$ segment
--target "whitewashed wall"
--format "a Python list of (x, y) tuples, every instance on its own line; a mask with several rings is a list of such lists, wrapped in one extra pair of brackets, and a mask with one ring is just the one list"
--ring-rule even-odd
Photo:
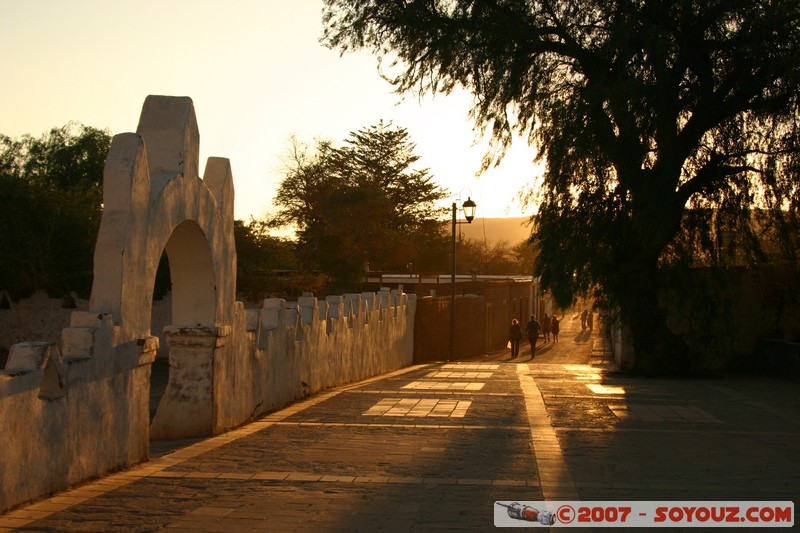
[[(147, 459), (150, 436), (149, 419), (150, 370), (159, 344), (156, 336), (141, 342), (120, 342), (120, 332), (110, 316), (75, 310), (71, 326), (63, 331), (61, 343), (27, 341), (13, 346), (6, 369), (0, 372), (0, 435), (4, 435), (0, 466), (0, 511)], [(237, 302), (235, 324), (228, 334), (214, 339), (224, 341), (211, 362), (209, 411), (212, 415), (208, 434), (217, 434), (325, 389), (397, 369), (412, 364), (415, 296), (389, 291), (329, 297), (322, 302), (306, 297), (296, 304), (270, 298), (260, 309), (246, 309)], [(156, 415), (155, 425), (160, 422), (180, 439), (186, 426), (196, 419), (197, 402), (179, 404), (169, 417)], [(181, 390), (193, 385), (191, 378), (171, 379)]]
[[(234, 188), (230, 162), (223, 158), (209, 158), (202, 179), (199, 174), (199, 134), (192, 101), (185, 97), (148, 96), (144, 104), (137, 132), (114, 135), (103, 173), (104, 209), (95, 250), (93, 288), (88, 308), (70, 312), (70, 322), (55, 342), (23, 342), (12, 345), (5, 369), (0, 372), (0, 434), (4, 439), (0, 458), (0, 512), (30, 500), (148, 459), (149, 440), (214, 435), (318, 391), (399, 368), (412, 363), (415, 298), (398, 292), (331, 297), (322, 302), (307, 297), (294, 304), (267, 299), (259, 309), (247, 310), (235, 300), (236, 254), (233, 227)], [(151, 423), (149, 404), (152, 366), (161, 339), (153, 333), (153, 290), (157, 265), (164, 250), (169, 258), (172, 283), (170, 324), (165, 327), (163, 337), (170, 362), (169, 381)]]

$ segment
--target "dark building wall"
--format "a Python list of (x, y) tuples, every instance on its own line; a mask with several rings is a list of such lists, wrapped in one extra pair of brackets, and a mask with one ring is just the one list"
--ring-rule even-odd
[(800, 280), (796, 271), (778, 266), (769, 266), (760, 268), (696, 269), (680, 274), (665, 272), (661, 302), (668, 311), (668, 323), (671, 329), (686, 338), (695, 349), (699, 347), (712, 348), (709, 343), (713, 342), (719, 351), (729, 352), (724, 357), (756, 353), (759, 339), (768, 338), (779, 339), (794, 342), (800, 340)]
[[(751, 269), (738, 267), (722, 269), (700, 268), (681, 271), (662, 271), (662, 290), (660, 302), (667, 314), (667, 326), (684, 339), (692, 350), (692, 364), (696, 370), (710, 370), (751, 368), (758, 369), (763, 365), (764, 349), (767, 340), (792, 346), (800, 341), (800, 279), (796, 270), (778, 265)], [(628, 332), (616, 329), (612, 337), (616, 361), (623, 368), (632, 368), (636, 360)]]
[(436, 297), (420, 297), (417, 302), (417, 311), (415, 321), (415, 362), (468, 359), (506, 348), (511, 320), (516, 317), (523, 325), (527, 322), (530, 304), (531, 282), (501, 281), (458, 283), (457, 287), (456, 308), (456, 330), (454, 355), (450, 357), (450, 313), (451, 297), (441, 295), (440, 288), (446, 288), (449, 295), (449, 285), (438, 285)]

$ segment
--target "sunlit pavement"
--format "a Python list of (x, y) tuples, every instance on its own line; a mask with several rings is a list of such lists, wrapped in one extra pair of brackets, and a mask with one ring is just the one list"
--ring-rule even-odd
[(518, 358), (510, 360), (508, 350), (470, 361), (420, 365), (320, 394), (230, 433), (200, 441), (136, 467), (0, 516), (0, 530), (46, 531), (396, 531), (486, 530), (493, 528), (494, 501), (593, 500), (792, 500), (800, 490), (800, 396), (797, 383), (745, 377), (712, 380), (636, 379), (612, 371), (599, 332), (581, 333), (579, 321), (568, 313), (563, 322), (559, 343), (539, 344), (533, 362), (526, 342)]

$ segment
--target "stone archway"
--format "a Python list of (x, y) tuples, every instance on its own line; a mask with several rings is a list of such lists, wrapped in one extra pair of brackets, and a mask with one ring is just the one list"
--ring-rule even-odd
[(143, 107), (137, 132), (117, 135), (113, 138), (104, 172), (104, 210), (94, 257), (94, 280), (89, 311), (113, 315), (119, 345), (151, 337), (150, 322), (153, 289), (159, 258), (165, 249), (169, 260), (173, 287), (172, 304), (172, 323), (164, 331), (170, 354), (170, 379), (150, 429), (151, 439), (183, 438), (212, 434), (214, 426), (213, 361), (224, 356), (225, 337), (230, 333), (234, 312), (236, 277), (236, 255), (233, 231), (234, 192), (229, 160), (221, 158), (209, 158), (202, 180), (199, 175), (199, 135), (192, 100), (186, 97), (148, 96)]

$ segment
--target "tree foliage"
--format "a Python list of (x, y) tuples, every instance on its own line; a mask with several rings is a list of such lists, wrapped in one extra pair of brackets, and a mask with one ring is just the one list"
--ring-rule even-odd
[(59, 296), (74, 290), (87, 296), (91, 288), (93, 254), (102, 208), (102, 183), (104, 162), (110, 145), (109, 132), (69, 122), (65, 127), (53, 129), (39, 138), (26, 135), (18, 139), (0, 136), (0, 222), (0, 285), (16, 297), (27, 295), (40, 288)]
[(283, 272), (296, 269), (295, 246), (293, 242), (270, 235), (267, 221), (252, 218), (248, 221), (234, 220), (234, 232), (237, 254), (237, 295), (250, 301), (257, 301), (269, 296), (284, 293), (288, 288)]
[(522, 241), (512, 246), (508, 241), (502, 240), (490, 244), (479, 240), (471, 239), (462, 239), (457, 243), (456, 264), (458, 274), (469, 274), (473, 272), (484, 275), (531, 276), (535, 257), (534, 250), (528, 242)]
[[(686, 346), (667, 329), (659, 302), (658, 263), (686, 226), (687, 207), (721, 210), (737, 231), (757, 235), (749, 211), (754, 207), (769, 210), (778, 227), (794, 225), (799, 204), (800, 122), (800, 4), (795, 0), (484, 0), (387, 2), (355, 0), (326, 0), (324, 42), (343, 51), (367, 47), (382, 58), (397, 58), (384, 69), (399, 91), (448, 91), (461, 84), (477, 96), (473, 116), (479, 124), (489, 129), (495, 142), (486, 163), (500, 159), (514, 131), (527, 135), (546, 164), (534, 238), (540, 251), (537, 272), (562, 302), (577, 294), (599, 286), (631, 330), (639, 368), (646, 372), (687, 370)], [(707, 238), (709, 228), (697, 226), (690, 249), (703, 249), (716, 240)]]
[(443, 210), (435, 204), (447, 194), (432, 181), (427, 170), (415, 168), (420, 157), (414, 154), (415, 147), (405, 129), (382, 123), (350, 133), (341, 147), (327, 141), (318, 141), (313, 153), (295, 140), (292, 146), (285, 177), (278, 190), (275, 202), (279, 209), (273, 220), (273, 226), (295, 226), (298, 237), (298, 256), (305, 270), (319, 270), (344, 281), (355, 281), (361, 277), (368, 265), (370, 270), (406, 270), (410, 262), (418, 270), (439, 269), (446, 264), (447, 244), (440, 220)]

